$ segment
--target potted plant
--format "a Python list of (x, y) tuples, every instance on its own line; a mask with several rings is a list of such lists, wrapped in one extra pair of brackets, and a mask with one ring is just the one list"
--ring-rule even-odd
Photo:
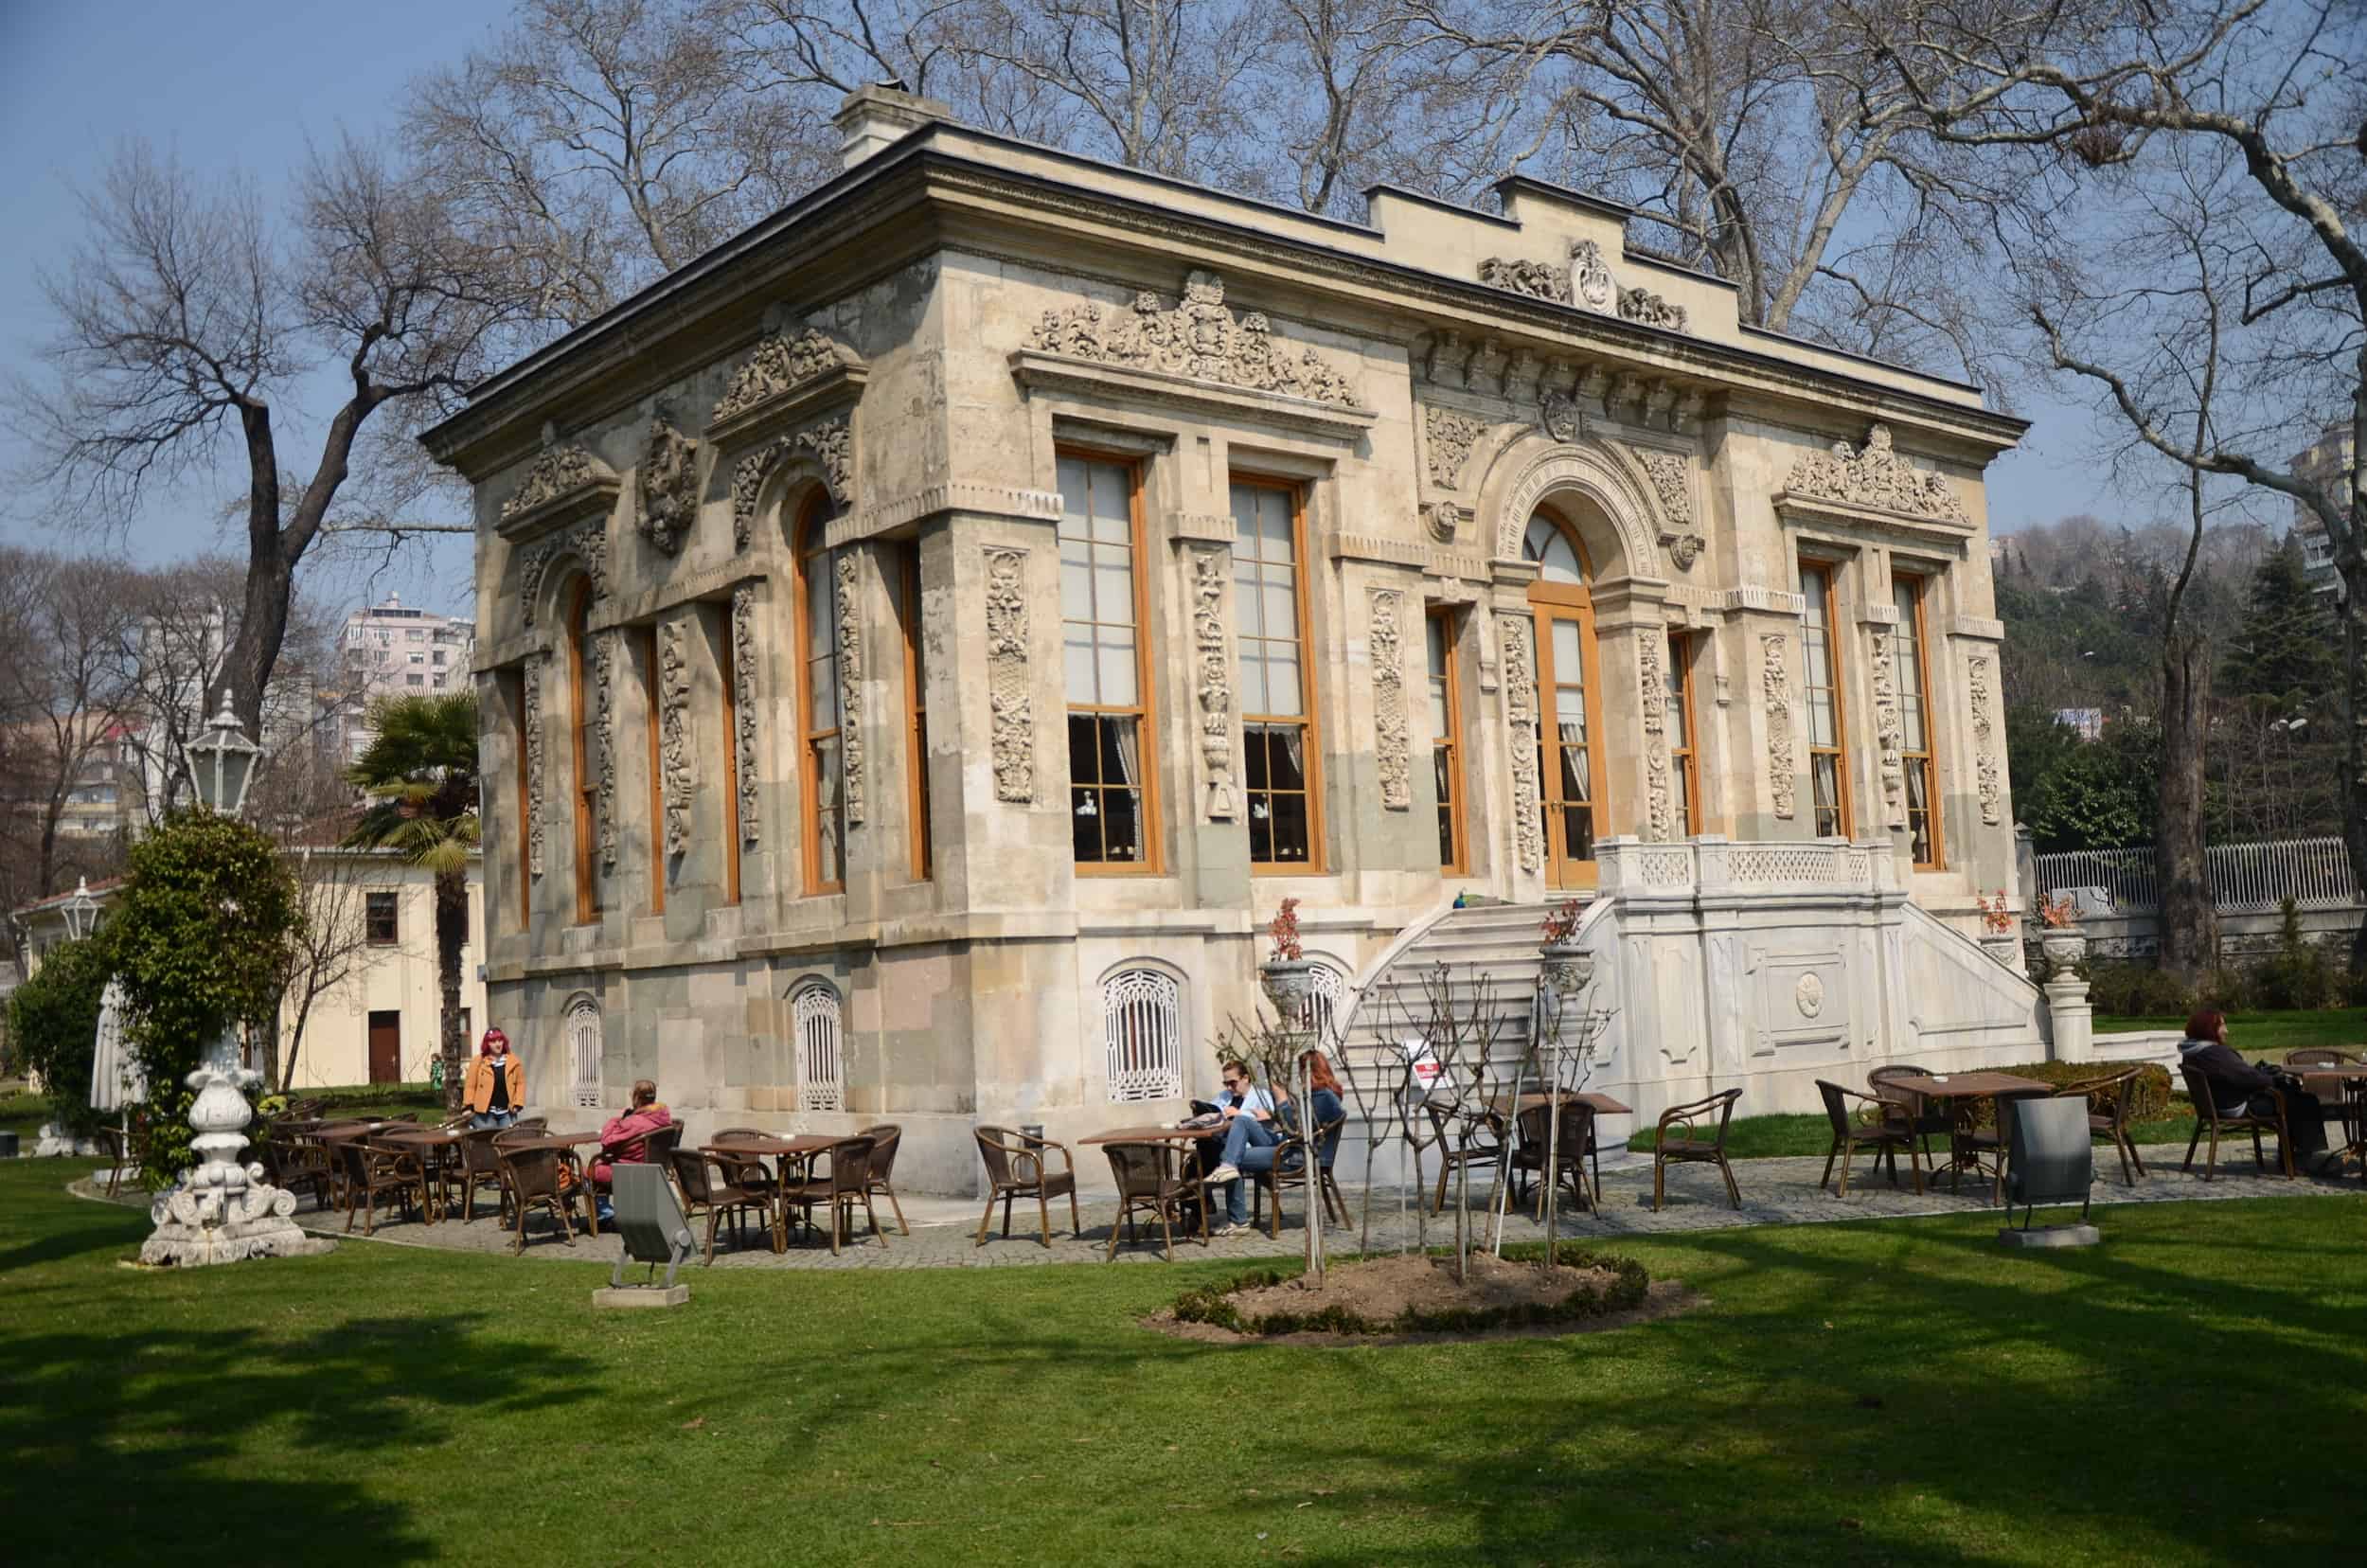
[(2088, 939), (2079, 928), (2077, 907), (2068, 897), (2041, 895), (2036, 908), (2041, 923), (2041, 950), (2052, 965), (2061, 968), (2076, 965), (2085, 958)]
[(1976, 897), (1976, 904), (1981, 913), (1984, 928), (1982, 942), (1984, 951), (2000, 964), (2019, 973), (2022, 968), (2022, 947), (2017, 913), (2009, 906), (2004, 891), (2001, 887), (1986, 899)]
[(1304, 1017), (1312, 989), (1314, 964), (1304, 957), (1296, 911), (1300, 900), (1286, 897), (1268, 926), (1268, 935), (1273, 945), (1271, 958), (1261, 966), (1261, 976), (1267, 996), (1286, 1022), (1293, 1023)]
[(1559, 995), (1566, 998), (1592, 982), (1594, 955), (1575, 942), (1575, 935), (1582, 907), (1575, 898), (1551, 907), (1541, 926), (1540, 956), (1544, 980)]

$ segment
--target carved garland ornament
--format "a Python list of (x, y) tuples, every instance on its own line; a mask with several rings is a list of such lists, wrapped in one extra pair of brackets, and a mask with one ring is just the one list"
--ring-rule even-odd
[(1026, 550), (990, 547), (985, 551), (988, 678), (991, 718), (990, 745), (997, 800), (1018, 804), (1033, 804), (1035, 796), (1034, 734), (1027, 666), (1028, 612), (1024, 587)]
[(580, 445), (545, 450), (530, 465), (518, 490), (502, 504), (501, 514), (505, 521), (520, 516), (555, 499), (611, 476), (609, 469)]
[(1969, 526), (1970, 519), (1962, 498), (1943, 474), (1913, 467), (1895, 451), (1887, 424), (1873, 423), (1862, 450), (1854, 450), (1845, 442), (1836, 442), (1827, 453), (1805, 453), (1794, 462), (1784, 488), (1789, 495), (1839, 502)]
[(755, 674), (756, 657), (754, 586), (743, 581), (733, 589), (732, 620), (736, 763), (739, 831), (744, 844), (751, 846), (760, 843), (757, 715)]
[(618, 857), (619, 838), (615, 809), (616, 786), (615, 764), (614, 703), (614, 699), (618, 633), (613, 631), (594, 635), (596, 703), (596, 831), (603, 868), (614, 871)]
[(683, 854), (689, 845), (694, 781), (689, 734), (690, 679), (682, 620), (674, 618), (660, 622), (658, 630), (660, 742), (666, 850), (668, 856)]
[(1667, 680), (1664, 663), (1664, 638), (1647, 633), (1637, 644), (1646, 777), (1646, 837), (1651, 842), (1670, 842), (1673, 838), (1670, 772), (1671, 761), (1666, 737)]
[(1793, 817), (1795, 807), (1794, 745), (1786, 636), (1782, 633), (1762, 633), (1762, 681), (1769, 767), (1774, 816), (1784, 820)]
[(1488, 286), (1565, 305), (1573, 304), (1571, 273), (1546, 262), (1503, 258), (1488, 258), (1480, 264), (1480, 281)]
[(1968, 658), (1968, 682), (1971, 722), (1975, 738), (1977, 787), (1984, 825), (1997, 827), (2002, 820), (2002, 772), (1996, 745), (1996, 727), (1991, 704), (1990, 660), (1986, 655), (1975, 654)]
[(863, 668), (857, 561), (852, 552), (842, 550), (836, 556), (834, 581), (837, 661), (841, 727), (842, 793), (845, 822), (853, 827), (865, 821), (864, 761), (861, 725)]
[(855, 357), (820, 330), (809, 327), (792, 336), (784, 332), (768, 335), (735, 374), (722, 399), (715, 405), (710, 422), (721, 421), (749, 410), (830, 369), (853, 363)]
[(1377, 769), (1382, 805), (1385, 810), (1403, 811), (1411, 807), (1411, 769), (1408, 707), (1405, 688), (1401, 618), (1404, 595), (1400, 589), (1374, 588), (1370, 594), (1369, 652), (1373, 683)]
[(1276, 350), (1265, 314), (1253, 312), (1237, 317), (1224, 303), (1224, 280), (1211, 271), (1189, 272), (1180, 305), (1165, 309), (1155, 292), (1138, 292), (1130, 312), (1105, 321), (1102, 305), (1084, 303), (1046, 312), (1031, 334), (1030, 346), (1040, 351), (1085, 361), (1149, 369), (1343, 406), (1354, 406), (1346, 376), (1308, 348), (1293, 363)]
[(582, 560), (596, 597), (606, 597), (607, 536), (605, 520), (597, 519), (584, 523), (566, 534), (545, 540), (525, 551), (520, 574), (520, 592), (523, 624), (530, 630), (535, 626), (541, 583), (551, 564), (570, 552)]
[(1222, 610), (1226, 572), (1223, 555), (1217, 550), (1200, 550), (1192, 553), (1192, 615), (1196, 668), (1196, 700), (1200, 709), (1201, 751), (1207, 777), (1203, 809), (1207, 820), (1232, 821), (1240, 811), (1231, 747), (1232, 697)]
[(1868, 628), (1872, 692), (1886, 825), (1894, 829), (1906, 827), (1906, 816), (1902, 719), (1896, 694), (1891, 635), (1878, 624)]
[(734, 466), (732, 503), (735, 548), (746, 550), (752, 537), (757, 500), (767, 480), (781, 462), (796, 454), (811, 455), (822, 470), (827, 488), (834, 503), (843, 508), (851, 504), (852, 472), (851, 424), (845, 414), (793, 434), (782, 436), (741, 457)]
[(661, 418), (653, 419), (640, 474), (641, 508), (637, 525), (640, 534), (661, 552), (670, 556), (679, 552), (689, 536), (697, 515), (697, 441), (687, 437)]
[(1687, 329), (1687, 314), (1684, 307), (1671, 304), (1660, 295), (1639, 287), (1618, 290), (1618, 315), (1624, 320), (1682, 332)]
[(526, 775), (524, 808), (529, 876), (536, 878), (543, 876), (544, 864), (544, 745), (542, 706), (542, 655), (530, 655), (521, 666), (521, 719)]
[(1535, 664), (1530, 642), (1532, 628), (1528, 617), (1510, 614), (1502, 618), (1501, 657), (1508, 723), (1515, 834), (1519, 863), (1523, 869), (1536, 872), (1542, 864), (1543, 851), (1538, 743), (1538, 703)]
[(1468, 461), (1475, 442), (1486, 427), (1482, 419), (1433, 405), (1425, 409), (1426, 468), (1430, 483), (1437, 489), (1451, 490), (1458, 489), (1463, 472)]
[(1656, 450), (1630, 447), (1630, 451), (1648, 475), (1669, 528), (1661, 537), (1678, 569), (1689, 572), (1705, 544), (1704, 537), (1695, 528), (1692, 497), (1691, 461), (1682, 454)]

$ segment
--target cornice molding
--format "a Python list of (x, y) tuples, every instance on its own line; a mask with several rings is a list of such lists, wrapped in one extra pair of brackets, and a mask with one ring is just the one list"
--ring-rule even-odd
[(1014, 379), (1025, 389), (1148, 404), (1351, 443), (1379, 421), (1379, 413), (1368, 408), (1324, 403), (1286, 394), (1250, 389), (1152, 369), (1080, 360), (1032, 349), (1017, 349), (1006, 358)]

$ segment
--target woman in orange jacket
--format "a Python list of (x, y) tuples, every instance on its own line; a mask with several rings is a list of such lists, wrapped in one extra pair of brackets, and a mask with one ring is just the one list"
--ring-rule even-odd
[(522, 1061), (509, 1051), (506, 1035), (496, 1027), (488, 1029), (482, 1039), (480, 1055), (469, 1066), (464, 1090), (464, 1105), (473, 1114), (472, 1124), (475, 1128), (506, 1128), (517, 1119), (524, 1101), (525, 1080)]

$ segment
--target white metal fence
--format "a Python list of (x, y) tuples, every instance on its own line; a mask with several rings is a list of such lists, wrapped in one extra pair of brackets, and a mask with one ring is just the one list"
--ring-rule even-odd
[[(2342, 840), (2336, 836), (2254, 844), (2212, 846), (2206, 848), (2206, 874), (2216, 907), (2222, 914), (2274, 912), (2289, 897), (2300, 909), (2345, 908), (2361, 902)], [(2110, 897), (2118, 914), (2159, 913), (2159, 882), (2153, 847), (2045, 853), (2035, 857), (2039, 889), (2050, 894), (2072, 888), (2103, 888)]]

